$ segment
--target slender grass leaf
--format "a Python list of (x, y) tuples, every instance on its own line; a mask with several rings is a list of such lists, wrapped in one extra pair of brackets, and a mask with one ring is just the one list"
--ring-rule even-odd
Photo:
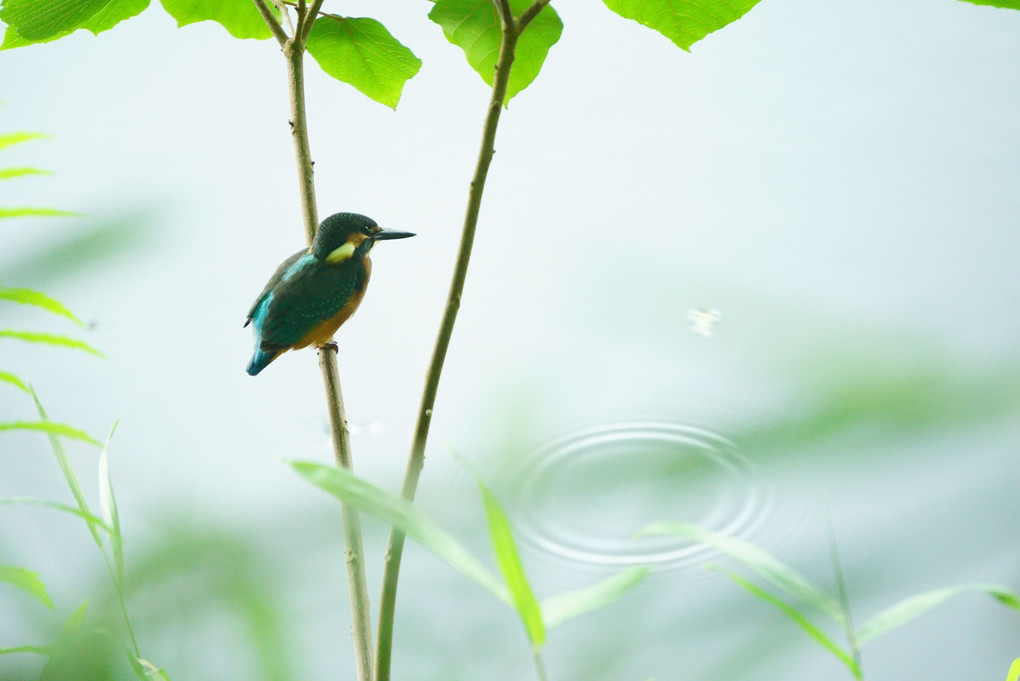
[(291, 462), (291, 466), (307, 480), (350, 506), (379, 518), (402, 531), (449, 565), (488, 590), (505, 603), (511, 603), (511, 597), (505, 586), (462, 546), (431, 519), (406, 501), (389, 494), (344, 469), (308, 462)]
[(5, 565), (0, 565), (0, 582), (6, 582), (25, 592), (50, 609), (54, 609), (54, 605), (46, 591), (45, 586), (37, 574), (26, 569)]
[(0, 219), (4, 218), (42, 216), (75, 216), (79, 213), (49, 208), (27, 207), (19, 207), (17, 208), (0, 208)]
[(411, 50), (396, 40), (380, 22), (370, 18), (351, 18), (329, 15), (318, 18), (313, 25), (307, 43), (307, 49), (327, 74), (356, 88), (370, 98), (392, 108), (396, 107), (406, 82), (418, 72), (422, 63)]
[(29, 132), (15, 132), (13, 133), (8, 133), (0, 134), (0, 149), (19, 143), (35, 139), (45, 138), (49, 136), (41, 133)]
[(601, 608), (615, 601), (642, 581), (651, 569), (646, 566), (639, 566), (626, 569), (590, 587), (555, 595), (544, 600), (541, 606), (543, 620), (547, 628), (553, 628), (581, 614)]
[(850, 655), (836, 644), (820, 629), (793, 607), (771, 593), (767, 592), (736, 574), (714, 565), (709, 565), (708, 567), (725, 575), (756, 597), (771, 604), (779, 609), (797, 624), (813, 639), (837, 657), (854, 673), (855, 677), (860, 678), (860, 668)]
[[(203, 21), (214, 21), (220, 24), (234, 37), (240, 39), (268, 39), (273, 35), (252, 0), (236, 0), (232, 1), (216, 0), (161, 0), (163, 7), (177, 22), (179, 27)], [(270, 2), (270, 10), (279, 18), (279, 10)]]
[(89, 443), (98, 447), (102, 447), (100, 443), (92, 438), (86, 433), (80, 430), (64, 424), (47, 421), (40, 421), (36, 422), (16, 422), (0, 423), (0, 431), (27, 430), (44, 432), (52, 437), (57, 436), (64, 437)]
[(1020, 0), (964, 0), (967, 2), (978, 5), (984, 5), (1002, 8), (1020, 10)]
[[(492, 86), (502, 35), (501, 23), (492, 0), (437, 0), (428, 17), (442, 28), (447, 40), (463, 50), (470, 66), (478, 73), (487, 85)], [(504, 104), (526, 88), (538, 76), (549, 50), (560, 38), (563, 26), (559, 16), (551, 6), (546, 6), (528, 26), (518, 40)], [(515, 15), (519, 15), (530, 6), (531, 0), (510, 0), (510, 6)]]
[(0, 655), (4, 654), (21, 653), (31, 653), (46, 656), (50, 654), (52, 648), (49, 646), (37, 646), (28, 645), (24, 646), (4, 648), (0, 648)]
[(1004, 605), (1020, 611), (1020, 601), (1017, 594), (1001, 586), (984, 584), (963, 584), (924, 592), (908, 598), (880, 612), (863, 624), (858, 631), (857, 637), (860, 644), (889, 632), (909, 622), (941, 604), (950, 598), (964, 592), (975, 591), (987, 593)]
[(1018, 681), (1020, 678), (1020, 658), (1015, 659), (1009, 669), (1006, 681)]
[(709, 34), (740, 18), (756, 5), (759, 0), (603, 0), (607, 7), (618, 14), (660, 32), (678, 46), (685, 50)]
[(5, 0), (0, 11), (0, 19), (24, 39), (31, 42), (45, 42), (65, 36), (79, 29), (86, 29), (97, 35), (101, 32), (112, 28), (117, 24), (142, 12), (149, 5), (149, 0)]
[(9, 338), (36, 343), (42, 343), (66, 348), (82, 350), (94, 355), (105, 358), (105, 355), (86, 343), (82, 341), (61, 335), (44, 333), (6, 330), (0, 330), (0, 338)]
[(0, 287), (0, 300), (6, 300), (21, 304), (31, 305), (44, 309), (57, 315), (63, 316), (73, 321), (80, 326), (85, 326), (83, 322), (74, 315), (68, 308), (58, 301), (40, 292), (25, 288), (10, 288)]
[(654, 536), (673, 535), (682, 536), (707, 545), (743, 564), (777, 587), (795, 597), (803, 600), (831, 617), (842, 626), (845, 622), (845, 615), (841, 606), (837, 600), (824, 592), (805, 578), (792, 568), (782, 563), (760, 548), (749, 543), (713, 532), (693, 525), (671, 522), (660, 522), (641, 531), (640, 536)]
[(170, 681), (168, 674), (162, 669), (157, 667), (147, 660), (129, 654), (129, 660), (136, 677), (140, 681)]
[(0, 179), (7, 179), (31, 175), (51, 175), (52, 173), (48, 171), (29, 167), (14, 167), (8, 168), (0, 169)]
[(545, 642), (545, 628), (543, 623), (541, 609), (528, 582), (512, 532), (509, 520), (495, 497), (479, 477), (478, 479), (495, 554), (506, 584), (512, 597), (514, 606), (523, 621), (526, 632), (535, 650), (539, 650)]
[(0, 382), (5, 382), (15, 386), (26, 392), (29, 392), (29, 387), (16, 376), (10, 373), (0, 371)]
[(29, 497), (12, 497), (8, 498), (0, 499), (0, 505), (26, 505), (46, 507), (79, 517), (87, 523), (103, 530), (109, 534), (114, 529), (100, 518), (78, 508), (52, 501)]
[[(92, 515), (85, 498), (78, 480), (60, 439), (55, 433), (48, 433), (50, 443), (62, 473), (70, 489), (80, 511), (86, 514)], [(36, 393), (33, 389), (31, 393), (42, 422), (50, 423), (48, 416)], [(88, 523), (89, 531), (98, 547), (102, 550), (103, 546), (102, 538), (92, 523)], [(96, 441), (89, 439), (94, 445), (100, 446)]]
[(100, 508), (104, 521), (112, 530), (109, 534), (115, 569), (115, 579), (118, 585), (123, 583), (124, 570), (123, 551), (123, 544), (119, 516), (113, 489), (112, 480), (109, 472), (108, 457), (108, 449), (111, 438), (116, 430), (117, 424), (115, 424), (101, 450), (98, 469), (99, 483), (99, 498)]

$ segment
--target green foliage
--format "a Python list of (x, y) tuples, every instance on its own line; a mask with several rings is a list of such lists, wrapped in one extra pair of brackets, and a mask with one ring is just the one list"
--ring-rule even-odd
[(967, 2), (978, 5), (983, 5), (1011, 9), (1020, 10), (1020, 0), (964, 0)]
[(170, 681), (168, 674), (162, 669), (157, 667), (150, 662), (139, 657), (130, 656), (129, 660), (137, 678), (141, 681)]
[(581, 614), (602, 608), (617, 600), (646, 577), (650, 570), (648, 566), (636, 566), (624, 570), (590, 587), (554, 595), (546, 599), (541, 606), (543, 620), (547, 628), (553, 628)]
[(37, 332), (18, 331), (10, 330), (0, 330), (0, 338), (10, 338), (35, 343), (41, 343), (55, 346), (81, 350), (100, 357), (106, 357), (102, 353), (86, 343), (76, 339), (61, 335)]
[(47, 136), (41, 133), (27, 132), (16, 132), (14, 133), (10, 133), (0, 134), (0, 149), (2, 149), (12, 145), (35, 139), (45, 138)]
[(422, 63), (409, 49), (396, 40), (380, 22), (370, 18), (351, 18), (329, 15), (318, 18), (313, 25), (307, 41), (307, 50), (327, 74), (354, 87), (372, 99), (392, 108), (396, 107), (405, 83), (419, 71)]
[[(160, 0), (165, 11), (177, 21), (179, 27), (203, 21), (214, 21), (220, 24), (234, 37), (240, 39), (268, 39), (273, 35), (251, 0)], [(279, 11), (271, 5), (271, 11), (279, 16)]]
[(1017, 681), (1020, 677), (1020, 658), (1015, 659), (1009, 669), (1006, 681)]
[(603, 0), (607, 7), (623, 17), (636, 21), (661, 33), (682, 49), (687, 50), (696, 42), (713, 32), (740, 18), (756, 5), (759, 0)]
[(0, 179), (8, 179), (30, 175), (45, 175), (52, 174), (47, 171), (30, 167), (13, 167), (11, 168), (0, 169)]
[(112, 28), (119, 23), (140, 13), (148, 6), (150, 0), (5, 0), (0, 11), (0, 19), (9, 26), (1, 50), (30, 43), (48, 42), (68, 35), (79, 29), (86, 29), (97, 35), (101, 32)]
[(42, 506), (77, 516), (86, 522), (105, 532), (110, 533), (115, 529), (108, 525), (100, 518), (87, 511), (83, 511), (79, 508), (56, 502), (30, 497), (11, 497), (13, 498), (0, 499), (0, 505), (27, 505)]
[(55, 209), (47, 208), (25, 207), (10, 208), (0, 207), (0, 219), (5, 218), (33, 216), (46, 216), (50, 217), (59, 216), (73, 216), (77, 213)]
[[(428, 17), (441, 27), (447, 39), (463, 50), (470, 66), (479, 74), (487, 85), (492, 85), (502, 34), (500, 21), (492, 0), (437, 0)], [(546, 6), (527, 27), (519, 39), (504, 104), (528, 86), (537, 76), (552, 45), (559, 40), (563, 27), (562, 22), (551, 6)], [(531, 4), (529, 0), (510, 0), (511, 8), (517, 16)]]
[(40, 292), (24, 288), (12, 288), (0, 287), (0, 300), (8, 300), (16, 303), (35, 306), (71, 320), (80, 326), (85, 326), (68, 308), (58, 301)]
[(25, 592), (47, 607), (53, 609), (54, 605), (47, 592), (43, 583), (37, 574), (26, 569), (5, 565), (0, 565), (0, 582), (8, 583)]
[(16, 422), (0, 423), (0, 431), (28, 430), (33, 431), (44, 432), (53, 437), (59, 436), (88, 443), (97, 446), (101, 446), (99, 442), (90, 437), (87, 433), (67, 425), (48, 421), (40, 421), (38, 422)]
[(8, 383), (17, 387), (26, 392), (30, 391), (29, 390), (28, 386), (19, 378), (12, 373), (0, 371), (0, 381)]

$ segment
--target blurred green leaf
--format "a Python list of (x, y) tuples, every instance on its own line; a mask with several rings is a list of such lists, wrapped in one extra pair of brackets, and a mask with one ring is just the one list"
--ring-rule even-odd
[(836, 599), (825, 593), (792, 568), (782, 563), (760, 548), (749, 543), (729, 537), (689, 524), (670, 522), (660, 522), (642, 530), (639, 536), (682, 536), (707, 545), (743, 564), (774, 585), (795, 597), (803, 600), (831, 617), (841, 625), (845, 623), (845, 616), (842, 608)]
[(735, 573), (726, 570), (716, 565), (711, 565), (707, 567), (725, 575), (756, 597), (771, 604), (779, 609), (803, 629), (807, 634), (841, 660), (854, 674), (856, 678), (860, 678), (861, 671), (858, 665), (850, 655), (836, 644), (800, 612), (774, 595), (763, 590)]
[(82, 350), (94, 355), (105, 358), (104, 354), (82, 341), (68, 337), (60, 335), (36, 332), (32, 332), (5, 330), (0, 330), (0, 338), (10, 338), (30, 342), (41, 343), (74, 349)]
[(168, 674), (162, 669), (158, 668), (150, 662), (139, 657), (129, 656), (129, 660), (137, 678), (141, 681), (170, 681)]
[(526, 632), (535, 650), (540, 649), (545, 641), (545, 629), (542, 619), (542, 612), (527, 579), (513, 535), (508, 518), (497, 500), (481, 479), (477, 478), (483, 501), (496, 557), (505, 581), (512, 597), (514, 606), (523, 621)]
[(0, 655), (4, 654), (23, 653), (31, 653), (46, 656), (50, 654), (52, 649), (50, 646), (40, 646), (27, 645), (23, 646), (4, 648), (0, 647)]
[(103, 530), (108, 533), (112, 532), (113, 528), (108, 525), (100, 518), (78, 508), (63, 504), (42, 499), (27, 497), (13, 497), (11, 498), (0, 499), (0, 505), (29, 505), (46, 507), (77, 516), (87, 523)]
[[(61, 441), (58, 435), (68, 436), (63, 433), (48, 432), (49, 440), (59, 466), (80, 511), (86, 514), (92, 515), (85, 499), (78, 480)], [(47, 414), (37, 395), (33, 389), (31, 393), (42, 422), (51, 423)], [(100, 535), (92, 523), (88, 523), (89, 531), (98, 547), (102, 549), (103, 543)], [(96, 441), (86, 435), (86, 441), (97, 446), (101, 446)], [(71, 430), (68, 426), (62, 426)], [(83, 435), (80, 431), (74, 431)], [(52, 424), (60, 426), (62, 424)]]
[(27, 430), (44, 432), (52, 437), (59, 436), (86, 442), (95, 446), (100, 447), (100, 443), (92, 438), (85, 432), (64, 424), (47, 421), (41, 421), (37, 422), (16, 422), (0, 423), (0, 431)]
[(319, 16), (313, 25), (307, 43), (307, 49), (327, 74), (354, 87), (372, 99), (392, 108), (396, 107), (405, 83), (419, 71), (422, 62), (406, 47), (394, 38), (380, 22), (370, 18), (348, 18), (335, 15)]
[(0, 179), (7, 179), (31, 175), (51, 175), (52, 173), (48, 171), (30, 167), (13, 167), (11, 168), (0, 169)]
[(0, 582), (6, 582), (25, 592), (50, 609), (54, 609), (54, 605), (46, 591), (45, 586), (37, 574), (26, 569), (5, 565), (0, 565)]
[(11, 384), (26, 392), (29, 392), (29, 387), (16, 376), (10, 373), (0, 371), (0, 381)]
[(122, 583), (124, 574), (123, 544), (118, 512), (108, 465), (108, 449), (111, 438), (116, 430), (117, 424), (115, 424), (101, 450), (98, 469), (99, 483), (99, 500), (101, 512), (104, 520), (111, 530), (109, 536), (114, 559), (115, 573), (115, 579), (118, 585)]
[[(241, 39), (268, 39), (273, 35), (251, 0), (161, 0), (163, 7), (177, 22), (179, 27), (203, 21), (214, 21), (222, 25), (233, 37)], [(270, 1), (270, 9), (278, 18), (280, 13)]]
[[(492, 0), (437, 0), (429, 15), (430, 20), (439, 25), (449, 41), (463, 50), (470, 66), (479, 74), (487, 85), (492, 85), (502, 34), (500, 21)], [(559, 16), (551, 6), (546, 6), (519, 37), (504, 104), (508, 104), (513, 97), (530, 85), (538, 75), (550, 48), (560, 39), (563, 26)], [(531, 5), (530, 0), (510, 0), (511, 8), (516, 17)]]
[(973, 4), (991, 6), (1001, 8), (1020, 10), (1020, 0), (964, 0)]
[(581, 614), (601, 608), (615, 601), (642, 581), (651, 569), (645, 566), (636, 566), (624, 570), (594, 585), (583, 589), (557, 594), (544, 600), (541, 606), (543, 620), (547, 628), (553, 628)]
[(1020, 658), (1015, 659), (1009, 669), (1006, 681), (1017, 681), (1020, 677)]
[(8, 133), (0, 134), (0, 149), (19, 143), (35, 139), (45, 138), (48, 136), (42, 133), (28, 132), (17, 132), (13, 133)]
[(688, 50), (691, 45), (713, 32), (740, 18), (756, 5), (759, 0), (604, 0), (605, 5), (618, 14), (658, 31), (684, 50)]
[(941, 604), (950, 598), (964, 592), (975, 591), (986, 593), (1008, 607), (1020, 611), (1020, 599), (1015, 592), (1000, 586), (985, 584), (963, 584), (924, 592), (908, 598), (880, 612), (863, 624), (858, 630), (857, 637), (860, 644), (889, 632), (909, 622)]
[(452, 567), (488, 590), (501, 600), (509, 604), (512, 600), (507, 588), (497, 579), (459, 543), (443, 530), (429, 517), (404, 500), (393, 496), (379, 489), (348, 471), (339, 468), (308, 462), (291, 462), (291, 466), (308, 481), (360, 511), (368, 513), (399, 529)]
[[(8, 27), (8, 36), (12, 30), (26, 42), (47, 42), (67, 35), (79, 29), (86, 29), (96, 34), (114, 27), (117, 23), (141, 13), (149, 5), (149, 0), (5, 0), (0, 11), (0, 18)], [(14, 47), (5, 36), (3, 48)]]
[(20, 207), (16, 208), (0, 208), (0, 219), (18, 217), (47, 216), (74, 216), (79, 215), (74, 212), (48, 208), (28, 207)]
[(66, 307), (58, 301), (40, 292), (25, 288), (12, 288), (0, 287), (0, 300), (6, 300), (21, 304), (31, 305), (44, 309), (57, 315), (63, 316), (71, 320), (80, 326), (85, 326), (83, 322), (79, 319)]

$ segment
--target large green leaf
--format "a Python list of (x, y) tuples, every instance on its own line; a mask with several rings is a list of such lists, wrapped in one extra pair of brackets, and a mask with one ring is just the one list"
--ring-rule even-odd
[(543, 620), (547, 628), (552, 628), (583, 613), (601, 608), (615, 601), (639, 583), (650, 571), (650, 567), (638, 566), (626, 569), (592, 586), (578, 590), (557, 594), (544, 600), (541, 606)]
[[(492, 85), (495, 65), (498, 57), (502, 31), (499, 18), (492, 0), (437, 0), (429, 15), (431, 20), (441, 26), (447, 39), (462, 49), (470, 65), (488, 85)], [(505, 103), (529, 85), (537, 76), (552, 45), (559, 40), (563, 26), (561, 20), (551, 6), (547, 6), (528, 26), (519, 39), (509, 80)], [(529, 0), (511, 0), (510, 5), (515, 14), (519, 15), (531, 4)]]
[(1006, 681), (1018, 681), (1020, 678), (1020, 658), (1016, 658), (1011, 665), (1008, 672)]
[(41, 343), (74, 349), (82, 350), (100, 357), (105, 357), (102, 353), (82, 341), (65, 336), (45, 333), (5, 330), (0, 330), (0, 338), (10, 338), (30, 342)]
[[(214, 21), (222, 25), (233, 37), (241, 39), (269, 39), (272, 34), (252, 0), (161, 0), (163, 7), (177, 22), (181, 26), (203, 21)], [(271, 10), (279, 16), (278, 10), (270, 3)]]
[(482, 481), (478, 478), (495, 554), (506, 584), (512, 597), (514, 606), (523, 621), (527, 635), (536, 651), (541, 648), (545, 641), (545, 627), (543, 623), (541, 610), (527, 579), (513, 535), (508, 518), (496, 498)]
[(973, 4), (991, 6), (995, 7), (1020, 10), (1020, 0), (964, 0)]
[(709, 34), (740, 18), (756, 5), (759, 0), (602, 0), (609, 8), (623, 17), (634, 20), (663, 34), (678, 46), (685, 50)]
[(102, 445), (84, 432), (64, 424), (47, 421), (40, 421), (38, 422), (14, 422), (0, 423), (0, 431), (26, 430), (44, 432), (51, 436), (59, 436), (86, 442), (98, 447)]
[(860, 644), (900, 627), (941, 604), (948, 599), (958, 594), (969, 591), (976, 591), (989, 594), (1001, 603), (1016, 610), (1020, 610), (1020, 600), (1015, 592), (1000, 586), (984, 584), (964, 584), (921, 593), (908, 598), (880, 612), (863, 624), (858, 631), (857, 638)]
[(9, 26), (3, 48), (20, 46), (11, 43), (11, 30), (26, 43), (46, 42), (65, 36), (79, 29), (86, 29), (95, 34), (111, 29), (117, 24), (142, 12), (149, 5), (149, 0), (5, 0), (0, 11), (0, 19)]
[(0, 565), (0, 582), (6, 582), (27, 593), (48, 608), (53, 609), (54, 605), (46, 591), (45, 586), (37, 574), (26, 569), (5, 565)]
[(845, 616), (842, 608), (838, 601), (815, 586), (792, 568), (782, 563), (763, 550), (749, 543), (710, 531), (693, 525), (671, 522), (660, 522), (640, 532), (642, 536), (671, 535), (682, 536), (707, 545), (740, 562), (757, 573), (762, 577), (788, 593), (807, 602), (828, 615), (842, 625), (845, 621)]
[(307, 49), (327, 74), (353, 86), (372, 99), (392, 108), (396, 107), (405, 83), (419, 71), (422, 62), (406, 47), (394, 38), (380, 22), (370, 18), (351, 18), (329, 15), (319, 17), (313, 25), (307, 41)]
[(511, 597), (505, 586), (461, 545), (427, 516), (405, 500), (392, 496), (350, 472), (336, 467), (308, 462), (291, 462), (292, 466), (299, 474), (318, 487), (358, 510), (372, 515), (399, 529), (452, 567), (482, 586), (506, 603), (511, 603)]
[(0, 300), (6, 300), (21, 304), (36, 306), (58, 315), (63, 316), (75, 322), (80, 326), (85, 326), (68, 308), (58, 301), (40, 292), (25, 288), (10, 288), (0, 287)]

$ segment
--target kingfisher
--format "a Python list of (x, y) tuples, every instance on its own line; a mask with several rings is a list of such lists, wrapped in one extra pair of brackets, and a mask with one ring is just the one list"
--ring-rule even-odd
[(356, 311), (364, 296), (371, 273), (370, 252), (376, 241), (413, 237), (414, 233), (383, 229), (372, 219), (360, 214), (344, 212), (329, 216), (321, 222), (310, 247), (287, 258), (277, 269), (250, 309), (244, 326), (253, 323), (255, 343), (254, 352), (246, 370), (249, 375), (257, 375), (283, 352), (312, 345), (320, 347), (330, 343), (338, 328)]

